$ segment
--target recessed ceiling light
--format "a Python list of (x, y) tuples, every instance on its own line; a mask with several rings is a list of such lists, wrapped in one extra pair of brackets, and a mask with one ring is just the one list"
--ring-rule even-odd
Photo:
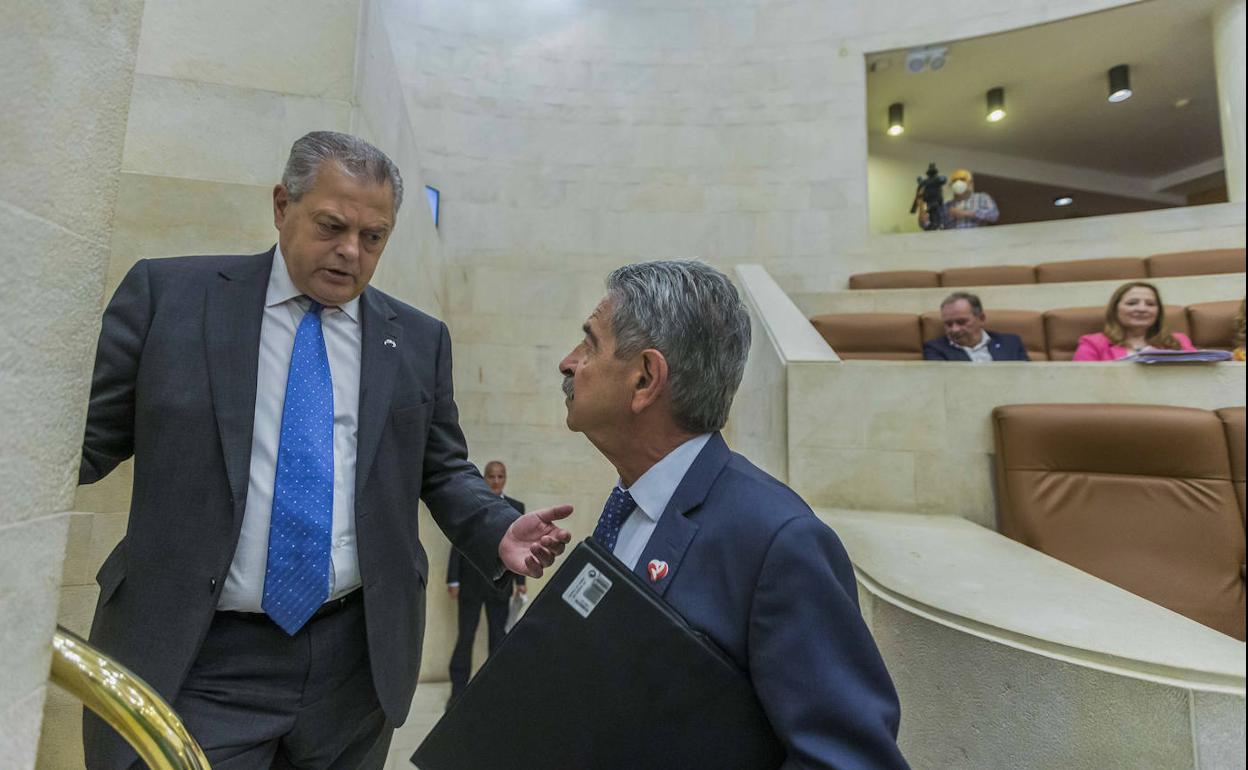
[(1074, 201), (1073, 197), (1069, 196), (1061, 196), (1054, 199), (1053, 205), (1059, 207), (1063, 207), (1072, 205)]
[(888, 124), (887, 134), (891, 136), (898, 136), (904, 133), (904, 107), (902, 103), (894, 103), (889, 106), (888, 111)]
[(1108, 72), (1109, 82), (1109, 90), (1108, 101), (1115, 103), (1123, 102), (1132, 96), (1133, 92), (1130, 86), (1128, 65), (1121, 64), (1111, 68)]
[(1187, 107), (1191, 102), (1191, 98), (1184, 97), (1179, 99), (1174, 102), (1174, 107), (1177, 109), (1181, 109)]
[(1003, 119), (1006, 115), (1004, 100), (1004, 89), (1001, 87), (996, 87), (989, 90), (986, 95), (987, 107), (986, 119), (990, 122), (997, 122)]

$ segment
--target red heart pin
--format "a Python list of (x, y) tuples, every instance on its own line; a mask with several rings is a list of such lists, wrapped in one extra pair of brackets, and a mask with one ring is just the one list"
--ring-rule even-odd
[(649, 562), (647, 569), (651, 582), (656, 582), (665, 577), (668, 573), (669, 568), (667, 562), (655, 559)]

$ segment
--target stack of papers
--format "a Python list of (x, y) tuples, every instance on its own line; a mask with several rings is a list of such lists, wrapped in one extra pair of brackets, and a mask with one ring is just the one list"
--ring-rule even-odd
[(1149, 364), (1166, 363), (1202, 363), (1226, 361), (1232, 360), (1232, 353), (1228, 351), (1212, 349), (1181, 350), (1147, 347), (1134, 356), (1133, 360), (1139, 363)]

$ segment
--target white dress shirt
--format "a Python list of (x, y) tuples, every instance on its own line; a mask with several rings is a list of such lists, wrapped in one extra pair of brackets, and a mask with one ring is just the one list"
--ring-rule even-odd
[(630, 568), (634, 569), (672, 496), (712, 434), (704, 433), (687, 440), (649, 469), (627, 489), (636, 504), (635, 508), (622, 525), (613, 553), (618, 558)]
[[(280, 246), (276, 247), (267, 290), (261, 328), (249, 484), (239, 541), (218, 604), (218, 609), (261, 613), (277, 455), (287, 380), (296, 332), (308, 302), (291, 281)], [(358, 297), (339, 307), (325, 307), (322, 312), (322, 326), (332, 381), (334, 415), (333, 438), (334, 473), (329, 598), (338, 598), (361, 585), (356, 546), (354, 513), (361, 351), (360, 303)]]
[(973, 363), (990, 363), (994, 360), (988, 347), (991, 340), (990, 335), (985, 331), (981, 331), (981, 339), (975, 346), (971, 347), (962, 346), (954, 342), (950, 341), (953, 346), (965, 352)]

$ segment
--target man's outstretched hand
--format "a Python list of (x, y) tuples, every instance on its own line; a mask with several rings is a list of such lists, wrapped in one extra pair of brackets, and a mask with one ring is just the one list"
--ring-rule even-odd
[(545, 567), (551, 566), (570, 540), (571, 534), (553, 523), (568, 516), (574, 511), (572, 505), (559, 505), (524, 514), (514, 521), (505, 534), (499, 546), (499, 557), (505, 567), (512, 572), (530, 577), (540, 578)]

